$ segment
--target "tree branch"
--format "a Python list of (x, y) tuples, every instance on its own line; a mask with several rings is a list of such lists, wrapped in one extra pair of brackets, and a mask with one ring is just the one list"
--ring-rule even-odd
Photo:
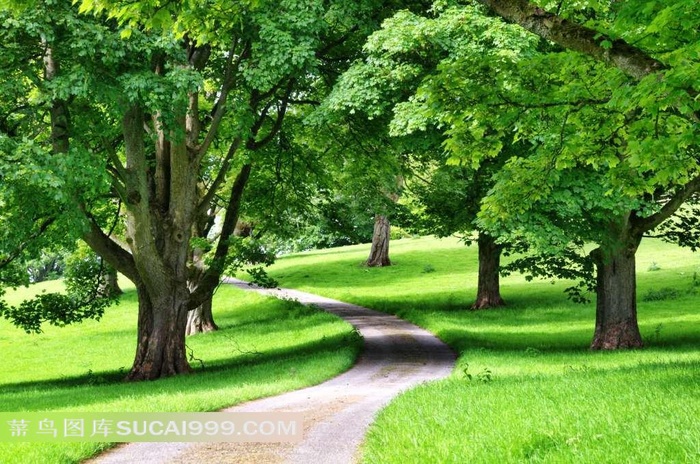
[(252, 165), (248, 162), (240, 171), (234, 183), (229, 199), (219, 239), (212, 262), (202, 277), (198, 286), (192, 293), (189, 302), (189, 310), (194, 309), (201, 305), (207, 298), (212, 290), (217, 286), (224, 271), (226, 259), (230, 246), (229, 239), (233, 233), (239, 216), (242, 197), (252, 169)]
[(221, 185), (223, 183), (230, 168), (233, 158), (240, 147), (242, 141), (241, 137), (237, 137), (231, 144), (218, 172), (216, 177), (200, 201), (197, 207), (197, 215), (201, 215), (210, 205), (215, 196), (217, 191)]
[(35, 240), (45, 233), (48, 228), (55, 222), (56, 218), (55, 216), (49, 216), (51, 217), (44, 218), (39, 225), (39, 228), (29, 235), (29, 237), (13, 250), (13, 252), (6, 256), (3, 256), (0, 260), (0, 269), (8, 265), (18, 258), (31, 242)]
[(242, 61), (249, 51), (249, 44), (246, 43), (242, 51), (234, 61), (235, 52), (238, 44), (238, 39), (234, 38), (229, 51), (228, 59), (225, 70), (225, 74), (220, 91), (219, 97), (216, 103), (212, 116), (212, 120), (204, 140), (200, 146), (196, 148), (197, 155), (195, 161), (195, 166), (199, 163), (206, 153), (218, 133), (219, 128), (225, 114), (227, 100), (230, 90), (235, 83), (237, 71)]
[(640, 234), (652, 230), (669, 218), (694, 194), (700, 191), (700, 176), (694, 178), (689, 182), (685, 184), (682, 188), (671, 197), (658, 212), (648, 217), (643, 218), (633, 217), (632, 220), (634, 230)]
[(83, 209), (84, 214), (88, 220), (90, 228), (87, 232), (83, 233), (82, 238), (96, 253), (108, 262), (111, 266), (135, 283), (140, 281), (134, 260), (132, 255), (109, 236), (105, 234), (89, 213)]
[(287, 109), (290, 97), (294, 87), (295, 80), (291, 78), (287, 85), (287, 88), (278, 108), (276, 119), (268, 134), (262, 139), (256, 141), (255, 138), (262, 124), (263, 120), (267, 113), (268, 105), (264, 113), (256, 124), (256, 129), (247, 144), (247, 148), (253, 150), (259, 149), (271, 141), (277, 134), (282, 127), (282, 126)]
[[(517, 24), (529, 31), (541, 37), (554, 42), (568, 49), (580, 52), (593, 57), (598, 60), (613, 65), (637, 81), (650, 74), (666, 69), (665, 65), (642, 50), (631, 45), (621, 39), (613, 40), (595, 30), (585, 27), (565, 19), (556, 14), (545, 11), (536, 5), (526, 0), (477, 0), (482, 4), (506, 20)], [(608, 41), (613, 45), (608, 48), (603, 47), (602, 41)]]

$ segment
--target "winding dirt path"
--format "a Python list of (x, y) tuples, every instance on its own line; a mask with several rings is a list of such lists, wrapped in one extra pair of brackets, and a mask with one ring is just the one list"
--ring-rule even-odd
[(298, 444), (228, 443), (136, 443), (119, 446), (88, 462), (104, 464), (123, 463), (299, 463), (345, 464), (355, 462), (361, 442), (369, 425), (377, 412), (402, 391), (423, 382), (447, 377), (454, 367), (455, 355), (453, 351), (429, 332), (396, 317), (354, 305), (295, 290), (256, 288), (233, 278), (225, 282), (246, 290), (254, 290), (274, 297), (295, 299), (305, 304), (313, 304), (346, 320), (358, 329), (364, 339), (364, 349), (355, 366), (343, 374), (319, 385), (238, 405), (224, 411), (287, 411), (304, 412), (304, 439)]

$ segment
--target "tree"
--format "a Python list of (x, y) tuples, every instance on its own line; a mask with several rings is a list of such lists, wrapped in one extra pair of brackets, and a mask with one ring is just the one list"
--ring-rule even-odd
[[(367, 267), (382, 267), (391, 266), (391, 261), (389, 255), (389, 247), (391, 236), (391, 226), (389, 218), (384, 212), (375, 214), (373, 231), (370, 252), (368, 258), (365, 263)], [(399, 199), (399, 194), (389, 194), (388, 197), (391, 202), (396, 203)], [(401, 177), (399, 177), (399, 183), (401, 183)]]
[(491, 178), (497, 165), (486, 165), (476, 170), (464, 165), (447, 164), (442, 150), (437, 150), (413, 167), (415, 172), (408, 187), (411, 205), (415, 208), (413, 215), (416, 219), (411, 221), (411, 229), (423, 233), (427, 233), (442, 237), (458, 234), (467, 245), (476, 244), (478, 248), (478, 262), (477, 295), (471, 309), (485, 309), (506, 305), (500, 293), (501, 254), (508, 249), (506, 244), (498, 243), (495, 237), (477, 226), (476, 220), (482, 201), (493, 184)]
[(30, 275), (29, 280), (33, 283), (57, 279), (63, 274), (65, 266), (65, 256), (61, 251), (49, 253), (45, 252), (38, 258), (26, 263), (27, 271)]
[[(415, 174), (407, 180), (424, 217), (418, 222), (420, 231), (444, 236), (459, 233), (470, 235), (473, 230), (478, 231), (474, 241), (478, 244), (480, 268), (475, 309), (499, 306), (505, 303), (500, 295), (499, 276), (500, 261), (503, 245), (475, 223), (480, 201), (491, 187), (491, 176), (502, 160), (490, 160), (481, 167), (468, 163), (455, 167), (463, 157), (454, 145), (447, 154), (442, 143), (449, 140), (444, 129), (453, 123), (448, 119), (454, 111), (440, 100), (431, 106), (419, 104), (430, 91), (446, 102), (455, 99), (452, 104), (462, 105), (465, 97), (455, 89), (454, 77), (443, 70), (464, 56), (481, 56), (487, 64), (471, 62), (470, 76), (481, 82), (490, 79), (490, 59), (503, 62), (498, 54), (525, 52), (533, 47), (533, 40), (522, 40), (525, 34), (509, 27), (485, 31), (490, 35), (479, 36), (493, 21), (474, 14), (470, 9), (456, 8), (444, 9), (436, 4), (425, 16), (407, 11), (400, 12), (385, 22), (382, 28), (370, 37), (365, 47), (366, 56), (355, 64), (343, 77), (327, 103), (338, 111), (363, 113), (375, 124), (384, 125), (410, 155), (407, 163)], [(506, 158), (514, 142), (506, 141), (497, 147), (487, 147), (494, 156), (503, 152), (500, 159)], [(480, 98), (486, 92), (477, 92), (468, 101)]]
[[(365, 126), (366, 121), (358, 121), (347, 118), (342, 122), (336, 124), (335, 135), (330, 138), (330, 145), (336, 145), (340, 152), (335, 165), (337, 174), (333, 176), (341, 185), (335, 189), (339, 195), (351, 199), (355, 209), (362, 213), (372, 222), (370, 252), (364, 264), (369, 267), (382, 267), (391, 266), (389, 251), (391, 236), (391, 219), (401, 207), (398, 203), (403, 184), (403, 169), (401, 165), (401, 146), (389, 140), (383, 128), (375, 129)], [(344, 125), (347, 132), (343, 136), (337, 136), (339, 124)], [(363, 134), (361, 141), (355, 138), (358, 132)]]
[[(626, 199), (629, 206), (608, 217), (603, 225), (608, 233), (600, 247), (591, 254), (597, 268), (597, 312), (593, 348), (604, 349), (642, 346), (636, 320), (634, 255), (643, 235), (657, 227), (674, 214), (700, 187), (698, 172), (698, 140), (697, 121), (700, 114), (693, 70), (698, 67), (697, 48), (700, 37), (700, 8), (696, 2), (682, 1), (667, 4), (639, 1), (616, 2), (586, 11), (573, 9), (552, 13), (532, 2), (481, 1), (494, 12), (553, 42), (598, 61), (626, 76), (615, 76), (619, 86), (608, 91), (607, 110), (615, 112), (617, 128), (607, 126), (608, 170), (602, 173), (604, 183), (620, 189), (619, 195)], [(589, 165), (596, 167), (596, 160), (589, 159)], [(611, 192), (602, 192), (608, 198)]]
[[(288, 108), (304, 104), (305, 94), (320, 84), (315, 71), (334, 59), (336, 47), (356, 40), (382, 16), (376, 2), (301, 2), (293, 0), (212, 4), (135, 2), (83, 1), (80, 9), (95, 16), (81, 14), (67, 2), (38, 2), (3, 11), (3, 40), (12, 52), (2, 68), (4, 84), (2, 111), (21, 101), (20, 117), (4, 118), (2, 138), (3, 158), (21, 158), (21, 164), (2, 163), (5, 170), (51, 198), (45, 211), (37, 206), (34, 224), (16, 229), (27, 236), (47, 236), (46, 230), (60, 222), (71, 226), (64, 229), (80, 236), (90, 247), (135, 284), (140, 304), (136, 355), (128, 380), (146, 380), (189, 372), (184, 340), (188, 313), (209, 300), (230, 260), (231, 238), (241, 210), (245, 188), (258, 162), (259, 149), (278, 139)], [(213, 209), (220, 198), (222, 220), (206, 266), (198, 265), (191, 245), (195, 223)], [(101, 210), (116, 197), (124, 212), (113, 216), (124, 223), (125, 246), (115, 238)], [(14, 212), (26, 198), (7, 195), (1, 199)], [(32, 159), (42, 166), (42, 176), (25, 175)], [(26, 241), (13, 234), (6, 249), (21, 248)], [(18, 311), (3, 311), (3, 315), (23, 324)], [(75, 312), (72, 322), (87, 314)]]
[[(106, 166), (112, 178), (107, 184), (122, 200), (125, 208), (128, 251), (108, 236), (103, 227), (90, 212), (95, 200), (86, 195), (64, 200), (65, 209), (83, 212), (82, 236), (90, 246), (136, 284), (139, 301), (138, 347), (130, 380), (151, 379), (189, 371), (184, 343), (187, 313), (205, 301), (219, 281), (229, 247), (228, 239), (236, 222), (242, 193), (253, 165), (245, 160), (237, 164), (240, 170), (229, 190), (222, 230), (211, 265), (195, 290), (188, 288), (191, 229), (199, 210), (206, 210), (226, 180), (235, 155), (244, 148), (253, 149), (273, 138), (285, 113), (297, 74), (313, 63), (321, 12), (313, 5), (280, 14), (282, 5), (253, 12), (235, 8), (225, 12), (232, 17), (211, 18), (221, 22), (218, 36), (210, 36), (205, 44), (184, 36), (180, 41), (165, 29), (157, 30), (157, 22), (172, 18), (177, 11), (143, 12), (152, 31), (137, 29), (127, 11), (122, 27), (100, 19), (88, 20), (62, 5), (52, 11), (61, 20), (44, 22), (35, 37), (35, 50), (41, 51), (43, 72), (31, 68), (27, 73), (38, 77), (34, 91), (44, 96), (37, 112), (50, 108), (43, 130), (53, 142), (45, 148), (45, 159), (68, 160), (74, 153), (95, 154), (93, 164)], [(93, 139), (77, 121), (80, 113), (113, 123), (102, 138)], [(89, 34), (93, 46), (105, 44), (103, 49), (89, 51), (89, 58), (82, 60), (73, 48)], [(232, 139), (226, 150), (217, 149), (219, 129), (226, 123)], [(198, 188), (201, 174), (211, 168), (210, 182), (203, 194)], [(69, 85), (77, 79), (88, 80), (95, 87), (75, 88)], [(181, 26), (186, 25), (194, 11), (181, 11)], [(217, 91), (207, 94), (199, 91), (206, 81)], [(103, 83), (97, 81), (101, 75), (112, 76)], [(23, 142), (15, 139), (19, 150)], [(285, 56), (284, 66), (277, 61)], [(297, 22), (288, 21), (291, 14)]]
[(341, 241), (335, 241), (331, 246), (371, 242), (372, 246), (366, 265), (374, 268), (391, 265), (388, 252), (390, 236), (390, 218), (402, 208), (398, 203), (403, 184), (403, 171), (402, 160), (405, 156), (405, 148), (387, 136), (386, 125), (378, 124), (359, 115), (352, 115), (336, 111), (325, 99), (320, 104), (303, 117), (298, 131), (290, 139), (291, 144), (303, 145), (306, 152), (315, 152), (324, 166), (324, 173), (318, 186), (318, 204), (322, 222), (326, 228), (339, 233)]
[(388, 217), (378, 213), (375, 217), (370, 253), (365, 263), (369, 267), (383, 267), (390, 266), (391, 262), (389, 256), (390, 228), (390, 223)]

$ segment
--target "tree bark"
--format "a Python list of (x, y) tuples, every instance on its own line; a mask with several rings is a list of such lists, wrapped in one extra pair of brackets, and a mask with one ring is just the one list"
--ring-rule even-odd
[(477, 298), (471, 309), (484, 309), (506, 305), (500, 294), (500, 260), (502, 249), (502, 245), (497, 244), (494, 238), (487, 234), (483, 233), (479, 233), (478, 242), (478, 254), (479, 264)]
[(195, 309), (188, 312), (186, 334), (188, 336), (200, 333), (205, 333), (215, 331), (219, 329), (213, 318), (212, 309), (212, 305), (213, 297), (210, 296), (207, 300)]
[(616, 67), (634, 79), (639, 80), (652, 73), (665, 69), (663, 64), (646, 53), (621, 39), (610, 40), (610, 48), (603, 47), (602, 42), (609, 37), (597, 31), (567, 20), (553, 13), (548, 12), (529, 0), (478, 0), (505, 20), (514, 22), (530, 32), (557, 43), (565, 48), (589, 55), (598, 60)]
[(137, 348), (133, 366), (126, 379), (131, 381), (152, 380), (179, 374), (191, 372), (187, 357), (185, 342), (185, 327), (187, 319), (187, 303), (189, 291), (186, 286), (180, 285), (176, 289), (164, 284), (155, 298), (144, 286), (137, 286), (139, 305)]
[(596, 300), (596, 324), (591, 349), (598, 350), (606, 350), (640, 348), (643, 344), (637, 321), (636, 292), (636, 279), (635, 256), (641, 238), (629, 238), (612, 245), (596, 249), (591, 254), (596, 264), (597, 277)]
[(111, 266), (107, 265), (103, 276), (102, 277), (102, 282), (100, 290), (99, 289), (100, 294), (111, 296), (121, 295), (123, 292), (119, 286), (118, 281), (118, 273), (116, 269)]
[[(218, 327), (214, 320), (212, 311), (213, 299), (213, 290), (206, 295), (204, 301), (198, 306), (188, 312), (187, 318), (186, 335), (188, 336), (200, 333), (204, 333), (218, 330)], [(193, 251), (192, 264), (192, 272), (188, 283), (191, 291), (194, 291), (200, 284), (204, 276), (205, 270), (205, 266), (202, 260), (203, 249), (196, 249)], [(204, 235), (204, 231), (202, 230), (200, 235)]]
[(391, 264), (389, 257), (390, 223), (386, 216), (377, 214), (375, 217), (374, 231), (373, 235), (371, 251), (366, 263), (367, 267), (379, 267), (390, 266)]
[[(127, 239), (138, 275), (136, 283), (139, 300), (139, 314), (137, 351), (128, 380), (150, 380), (190, 372), (185, 347), (185, 330), (191, 295), (187, 284), (189, 270), (187, 264), (190, 253), (189, 245), (196, 204), (198, 199), (196, 177), (191, 175), (194, 170), (182, 143), (169, 142), (167, 153), (170, 159), (168, 169), (164, 171), (168, 191), (159, 192), (158, 187), (153, 188), (150, 177), (151, 172), (147, 159), (144, 143), (144, 111), (135, 105), (126, 112), (123, 121), (123, 130), (128, 174), (126, 179), (127, 197), (125, 202), (127, 219)], [(159, 193), (165, 197), (158, 198)]]

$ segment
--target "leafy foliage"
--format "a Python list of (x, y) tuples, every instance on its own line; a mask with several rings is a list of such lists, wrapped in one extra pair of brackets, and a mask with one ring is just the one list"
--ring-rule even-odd
[(8, 305), (5, 301), (0, 301), (0, 315), (28, 333), (41, 333), (42, 324), (46, 323), (60, 327), (79, 322), (85, 319), (101, 319), (105, 309), (116, 302), (116, 295), (105, 294), (102, 290), (104, 265), (102, 260), (82, 260), (81, 265), (72, 264), (66, 274), (66, 294), (58, 293), (52, 293), (40, 294), (33, 298), (22, 302), (17, 306)]
[(540, 252), (528, 253), (527, 245), (521, 244), (511, 249), (507, 253), (520, 253), (510, 262), (501, 268), (504, 275), (508, 275), (514, 272), (520, 272), (524, 274), (527, 281), (531, 281), (535, 278), (544, 279), (562, 279), (574, 281), (574, 285), (564, 289), (571, 300), (578, 303), (586, 303), (590, 302), (589, 294), (596, 291), (596, 283), (594, 262), (590, 255), (583, 250), (582, 243), (577, 246), (569, 246), (555, 253), (548, 254)]

